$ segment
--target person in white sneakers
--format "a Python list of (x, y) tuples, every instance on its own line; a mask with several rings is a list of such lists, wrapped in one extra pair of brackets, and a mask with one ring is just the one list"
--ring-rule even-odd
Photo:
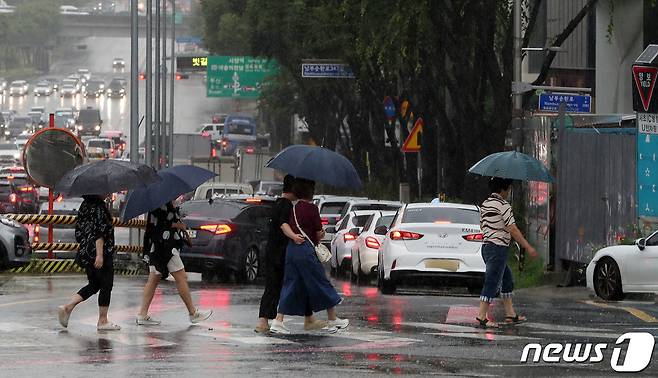
[(208, 319), (212, 314), (212, 310), (201, 310), (195, 307), (192, 300), (183, 263), (180, 257), (180, 249), (188, 239), (185, 224), (181, 222), (178, 208), (170, 202), (157, 209), (153, 210), (147, 214), (147, 224), (144, 239), (144, 259), (149, 263), (149, 276), (143, 292), (143, 298), (141, 308), (136, 318), (136, 325), (160, 325), (161, 321), (152, 318), (147, 314), (159, 282), (170, 274), (173, 276), (180, 296), (188, 310), (190, 322), (195, 324)]
[(312, 202), (315, 186), (313, 181), (296, 177), (293, 188), (294, 194), (299, 200), (293, 207), (288, 223), (284, 223), (281, 228), (286, 236), (290, 239), (286, 252), (284, 280), (279, 302), (277, 315), (270, 327), (270, 332), (278, 334), (289, 334), (290, 330), (283, 323), (284, 315), (291, 315), (304, 316), (308, 303), (314, 312), (326, 310), (328, 318), (327, 327), (334, 330), (347, 328), (350, 320), (337, 318), (335, 306), (343, 301), (327, 278), (323, 267), (315, 253), (314, 245), (317, 245), (324, 235), (318, 208)]

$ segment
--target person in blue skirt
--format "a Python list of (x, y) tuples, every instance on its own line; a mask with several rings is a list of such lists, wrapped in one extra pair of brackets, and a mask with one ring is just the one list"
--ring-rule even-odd
[(300, 178), (296, 178), (293, 191), (298, 200), (294, 206), (289, 222), (282, 225), (282, 230), (290, 240), (286, 250), (284, 280), (279, 302), (277, 315), (270, 328), (270, 332), (280, 334), (290, 334), (290, 330), (283, 323), (284, 315), (305, 316), (308, 304), (314, 312), (326, 310), (328, 317), (328, 327), (335, 329), (342, 329), (348, 327), (350, 320), (337, 318), (335, 307), (343, 300), (326, 277), (324, 268), (317, 257), (314, 248), (324, 235), (318, 208), (311, 202), (314, 194), (315, 185), (313, 181)]

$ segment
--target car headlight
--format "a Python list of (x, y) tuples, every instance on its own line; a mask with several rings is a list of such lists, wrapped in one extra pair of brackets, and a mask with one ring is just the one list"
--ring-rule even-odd
[(112, 89), (107, 89), (107, 93), (110, 94), (113, 92)]
[(77, 126), (77, 129), (81, 131), (82, 129), (83, 131), (83, 126)]
[(102, 128), (101, 127), (100, 125), (96, 125), (95, 128), (96, 131), (98, 131)]
[(10, 135), (10, 130), (9, 132), (8, 130), (4, 132), (5, 133), (3, 134), (7, 136)]
[(19, 153), (16, 153), (12, 156), (16, 159), (19, 159), (20, 155)]
[(0, 223), (1, 223), (7, 226), (18, 228), (22, 227), (21, 224), (18, 223), (12, 220), (2, 217), (0, 219)]

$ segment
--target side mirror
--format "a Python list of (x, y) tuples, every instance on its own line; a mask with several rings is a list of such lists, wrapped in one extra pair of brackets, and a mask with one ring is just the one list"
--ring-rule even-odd
[(640, 250), (644, 250), (646, 247), (646, 239), (644, 238), (639, 238), (641, 239), (637, 239), (635, 243), (639, 249)]
[(378, 235), (384, 235), (388, 232), (388, 228), (386, 226), (382, 225), (380, 226), (379, 226), (374, 229), (374, 233)]
[(336, 232), (336, 228), (334, 227), (327, 227), (325, 230), (326, 233), (329, 234), (335, 234)]

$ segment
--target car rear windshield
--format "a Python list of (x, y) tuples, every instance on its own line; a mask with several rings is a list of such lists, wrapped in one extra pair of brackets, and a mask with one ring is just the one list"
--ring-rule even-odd
[(326, 202), (321, 205), (320, 212), (320, 214), (340, 214), (342, 209), (345, 205), (345, 202)]
[(181, 214), (185, 217), (195, 217), (230, 220), (237, 216), (246, 205), (244, 204), (221, 201), (216, 200), (211, 204), (205, 201), (193, 202), (187, 202), (181, 206)]
[(422, 208), (410, 208), (405, 211), (401, 223), (439, 223), (474, 224), (480, 224), (480, 219), (479, 212), (475, 210), (470, 210), (453, 208), (433, 207), (426, 207)]
[(106, 140), (90, 140), (88, 143), (88, 147), (96, 147), (100, 148), (109, 149), (111, 148), (111, 142)]
[(228, 124), (225, 131), (228, 134), (249, 135), (254, 135), (254, 127), (253, 125), (241, 124)]
[(100, 121), (100, 114), (98, 110), (92, 110), (86, 111), (82, 110), (84, 111), (80, 111), (78, 121), (84, 123), (89, 123), (96, 122)]
[(11, 191), (11, 185), (8, 183), (0, 183), (0, 193), (10, 193)]

